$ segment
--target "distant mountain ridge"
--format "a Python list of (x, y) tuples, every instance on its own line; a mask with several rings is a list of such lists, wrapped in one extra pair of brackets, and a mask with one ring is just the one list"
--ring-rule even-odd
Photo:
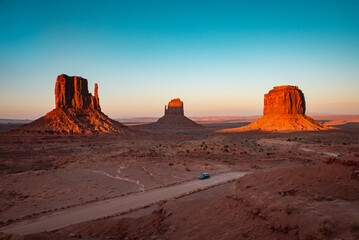
[[(260, 116), (255, 115), (253, 116), (217, 116), (195, 117), (187, 117), (190, 119), (197, 122), (208, 122), (206, 121), (215, 122), (213, 121), (223, 122), (246, 121), (244, 122), (254, 121), (260, 118)], [(341, 114), (307, 114), (316, 120), (355, 120), (359, 119), (359, 115)], [(129, 117), (127, 118), (114, 118), (114, 120), (124, 123), (146, 123), (155, 122), (161, 117)], [(23, 124), (31, 122), (35, 120), (29, 119), (14, 119), (0, 118), (0, 124)]]
[(35, 120), (25, 119), (4, 119), (0, 118), (0, 124), (24, 124), (29, 123)]

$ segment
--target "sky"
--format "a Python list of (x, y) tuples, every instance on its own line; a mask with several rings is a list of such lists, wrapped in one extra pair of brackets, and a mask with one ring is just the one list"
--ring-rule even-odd
[(359, 1), (306, 0), (296, 1), (257, 0), (247, 1), (210, 1), (179, 0), (175, 1), (140, 0), (124, 1), (69, 1), (65, 0), (42, 1), (0, 0), (0, 118), (36, 119), (44, 115), (55, 107), (54, 89), (57, 76), (63, 73), (72, 76), (81, 76), (88, 79), (92, 94), (94, 83), (98, 83), (100, 102), (103, 112), (114, 118), (139, 117), (161, 117), (164, 113), (164, 107), (172, 98), (180, 98), (184, 102), (185, 114), (192, 117), (209, 116), (241, 116), (262, 114), (264, 95), (276, 85), (296, 85), (304, 92), (308, 114), (359, 114)]

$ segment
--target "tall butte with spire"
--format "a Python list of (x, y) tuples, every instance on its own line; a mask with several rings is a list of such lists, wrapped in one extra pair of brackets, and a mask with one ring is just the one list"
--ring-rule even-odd
[(80, 77), (75, 76), (71, 77), (63, 74), (63, 75), (58, 76), (55, 86), (55, 101), (57, 109), (73, 109), (76, 111), (82, 111), (89, 108), (93, 110), (102, 111), (99, 104), (98, 91), (98, 83), (95, 84), (95, 96), (88, 92), (88, 84), (87, 79)]
[(184, 115), (184, 105), (182, 101), (178, 98), (174, 99), (172, 99), (168, 104), (168, 106), (165, 106), (165, 112), (164, 116), (160, 118), (157, 122), (149, 124), (147, 124), (139, 126), (139, 128), (157, 129), (172, 130), (198, 129), (204, 128), (203, 127), (203, 126), (196, 123), (188, 118)]
[(266, 94), (264, 96), (264, 103), (263, 116), (256, 121), (249, 124), (249, 125), (238, 128), (220, 130), (219, 132), (237, 132), (254, 130), (271, 131), (312, 131), (330, 129), (305, 114), (306, 106), (304, 95), (300, 89), (296, 86), (283, 85), (275, 87)]
[(88, 81), (84, 78), (76, 76), (69, 76), (62, 74), (57, 77), (55, 88), (55, 102), (56, 108), (42, 117), (29, 124), (21, 125), (16, 131), (33, 133), (31, 132), (44, 133), (113, 133), (124, 134), (132, 130), (126, 126), (116, 121), (111, 119), (101, 111), (98, 94), (98, 85), (95, 83), (94, 96), (88, 91)]

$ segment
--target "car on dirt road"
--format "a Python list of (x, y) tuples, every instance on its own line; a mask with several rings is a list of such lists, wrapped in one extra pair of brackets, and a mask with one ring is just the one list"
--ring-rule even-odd
[(200, 180), (204, 180), (205, 179), (210, 178), (210, 174), (208, 173), (202, 173), (199, 177)]

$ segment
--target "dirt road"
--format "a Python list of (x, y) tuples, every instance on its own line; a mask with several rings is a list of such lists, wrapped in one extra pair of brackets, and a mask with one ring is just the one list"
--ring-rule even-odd
[(13, 224), (0, 229), (0, 232), (15, 233), (23, 235), (59, 229), (73, 224), (118, 214), (156, 203), (160, 201), (181, 196), (196, 191), (202, 190), (216, 185), (234, 180), (248, 174), (248, 172), (232, 172), (214, 175), (210, 178), (205, 180), (195, 180), (172, 186), (156, 189), (107, 200), (70, 209), (69, 209), (35, 219)]

